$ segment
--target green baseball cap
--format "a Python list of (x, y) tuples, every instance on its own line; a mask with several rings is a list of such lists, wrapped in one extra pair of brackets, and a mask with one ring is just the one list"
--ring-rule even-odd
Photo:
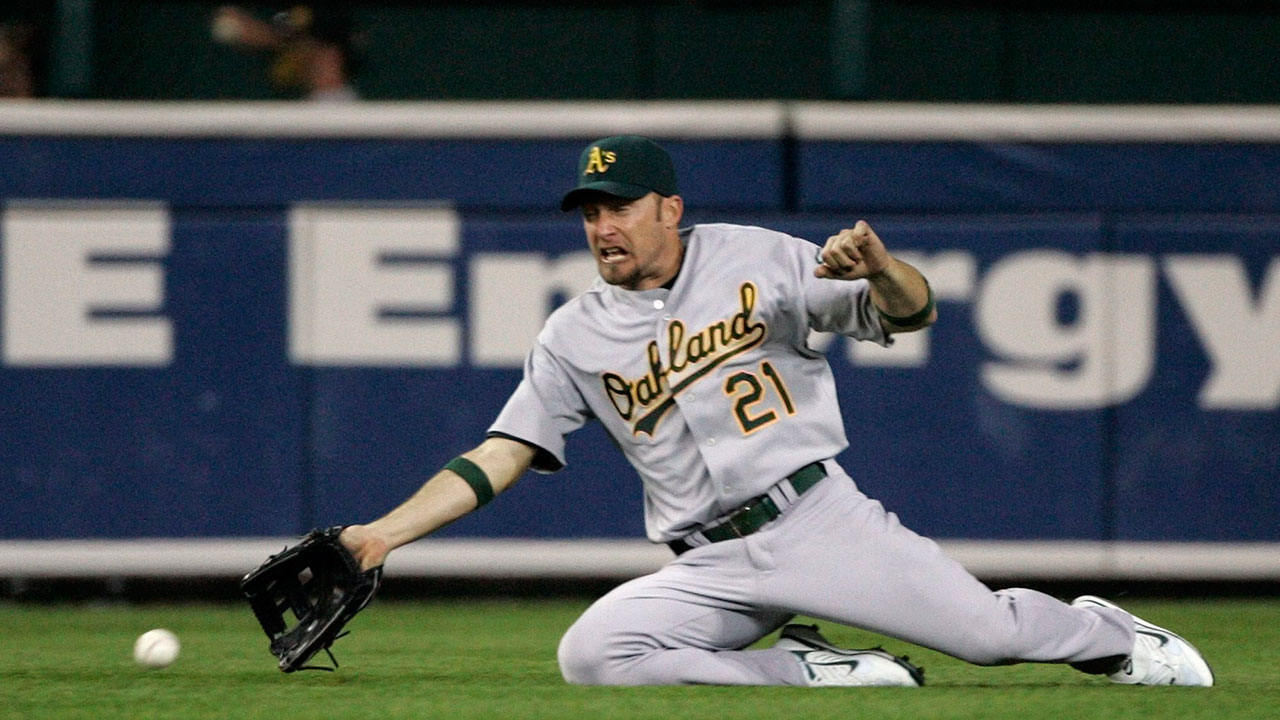
[(579, 184), (562, 198), (561, 211), (569, 211), (579, 206), (583, 193), (594, 191), (629, 199), (639, 198), (653, 191), (665, 197), (678, 194), (675, 171), (671, 158), (666, 151), (650, 139), (638, 136), (622, 135), (607, 137), (590, 143), (581, 154), (578, 167)]

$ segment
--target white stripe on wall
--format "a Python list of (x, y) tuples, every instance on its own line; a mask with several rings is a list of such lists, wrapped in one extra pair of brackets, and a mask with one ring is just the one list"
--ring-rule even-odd
[(790, 133), (803, 140), (1043, 142), (1280, 142), (1280, 106), (1144, 105), (1117, 106), (745, 101), (574, 101), (486, 102), (480, 101), (368, 102), (335, 105), (280, 101), (119, 102), (51, 99), (7, 102), (0, 106), (0, 135), (167, 137), (202, 137), (524, 139), (577, 139), (630, 132), (664, 138), (713, 139), (770, 139)]
[(135, 102), (40, 100), (0, 104), (0, 135), (171, 137), (194, 136), (208, 137), (365, 138), (443, 138), (474, 139), (497, 138), (534, 139), (579, 138), (628, 133), (681, 138), (771, 138), (780, 136), (785, 127), (783, 104), (769, 101), (627, 102), (594, 101), (572, 102), (365, 102), (339, 105), (281, 101), (243, 102)]
[[(954, 541), (940, 541), (944, 550), (979, 577), (1016, 577), (1030, 580), (1257, 581), (1280, 580), (1280, 543), (1209, 543), (1049, 541)], [(239, 577), (297, 538), (247, 539), (21, 540), (0, 541), (0, 577), (18, 578), (189, 577)], [(666, 547), (636, 540), (426, 539), (397, 550), (387, 561), (387, 574), (394, 577), (521, 578), (630, 578), (654, 571), (673, 556)]]

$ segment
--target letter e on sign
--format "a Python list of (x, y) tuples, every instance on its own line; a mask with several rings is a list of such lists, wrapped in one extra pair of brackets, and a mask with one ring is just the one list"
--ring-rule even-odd
[(453, 261), (459, 246), (460, 223), (456, 212), (445, 208), (383, 208), (326, 206), (295, 206), (289, 217), (290, 269), (289, 344), (292, 361), (302, 364), (340, 366), (449, 367), (461, 362), (461, 326), (451, 315), (455, 298)]
[(157, 204), (32, 202), (10, 204), (3, 216), (3, 349), (5, 365), (36, 367), (114, 366), (167, 366), (173, 359), (173, 335), (170, 320), (158, 315), (164, 304), (164, 273), (159, 261), (169, 252), (170, 224), (167, 209)]

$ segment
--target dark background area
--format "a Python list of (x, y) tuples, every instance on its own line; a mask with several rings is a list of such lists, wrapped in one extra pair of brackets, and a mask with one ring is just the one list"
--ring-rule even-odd
[[(1275, 68), (1280, 38), (1280, 10), (1272, 3), (1194, 2), (1030, 3), (885, 0), (813, 0), (797, 2), (688, 0), (631, 2), (357, 2), (340, 4), (351, 22), (361, 96), (368, 99), (739, 99), (750, 98), (1047, 103), (1272, 103), (1280, 101), (1280, 77)], [(268, 81), (270, 57), (242, 52), (213, 42), (209, 24), (219, 3), (106, 0), (49, 0), (13, 3), (0, 10), (0, 22), (37, 27), (36, 66), (38, 96), (109, 99), (265, 99), (285, 96)], [(242, 6), (264, 20), (292, 6), (288, 3), (250, 3)]]

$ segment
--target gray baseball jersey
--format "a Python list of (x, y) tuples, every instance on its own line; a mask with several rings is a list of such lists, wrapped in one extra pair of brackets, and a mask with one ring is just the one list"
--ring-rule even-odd
[(531, 442), (546, 451), (535, 463), (535, 470), (552, 471), (565, 464), (565, 436), (593, 417), (600, 420), (643, 479), (647, 535), (655, 542), (677, 539), (763, 493), (788, 474), (810, 463), (834, 457), (847, 446), (832, 373), (824, 357), (806, 345), (811, 328), (889, 344), (871, 302), (867, 280), (837, 281), (814, 278), (815, 244), (764, 228), (717, 224), (696, 226), (681, 231), (686, 250), (681, 272), (670, 289), (630, 291), (597, 280), (591, 288), (553, 312), (527, 358), (524, 378), (490, 430)]

